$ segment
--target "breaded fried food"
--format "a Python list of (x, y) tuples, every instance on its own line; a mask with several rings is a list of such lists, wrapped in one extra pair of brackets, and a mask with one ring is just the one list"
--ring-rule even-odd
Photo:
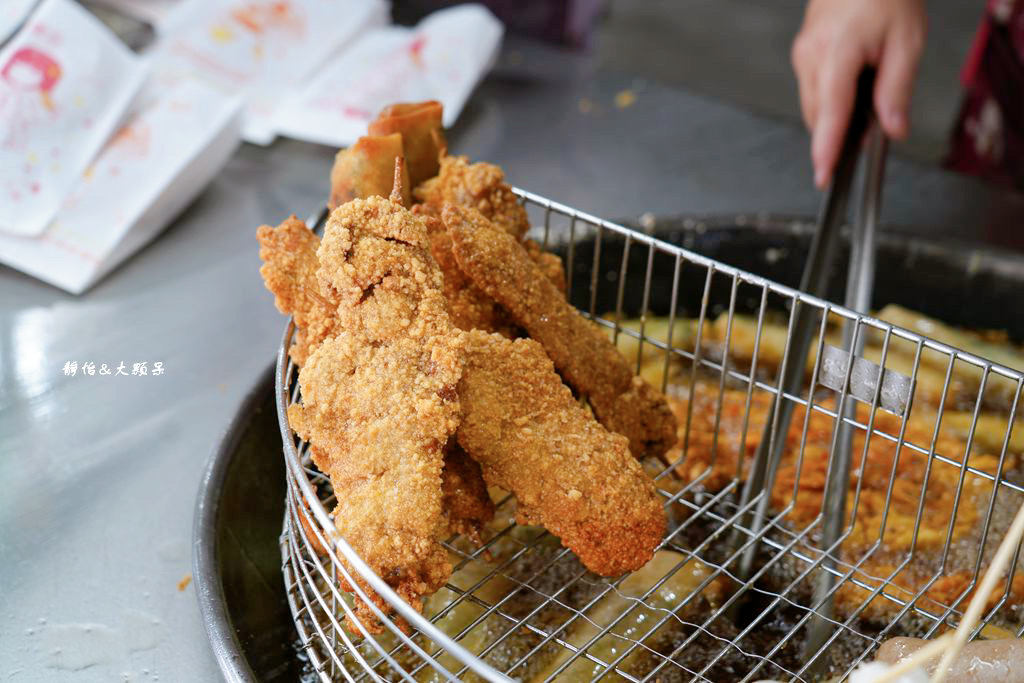
[(482, 290), (495, 299), (532, 338), (540, 342), (565, 380), (587, 399), (597, 418), (608, 429), (628, 437), (631, 451), (638, 458), (647, 455), (662, 456), (676, 441), (677, 422), (663, 395), (634, 374), (604, 332), (574, 309), (515, 238), (495, 226), (477, 211), (449, 204), (443, 208), (442, 219), (453, 242), (453, 251), (458, 265)]
[[(331, 210), (353, 199), (375, 196), (387, 197), (392, 192), (396, 158), (405, 157), (403, 137), (399, 132), (387, 135), (372, 135), (359, 138), (356, 143), (337, 152), (330, 176), (330, 193), (327, 205)], [(406, 170), (402, 185), (402, 205), (409, 207), (411, 198), (410, 189), (413, 185)]]
[(442, 506), (448, 521), (447, 525), (450, 533), (462, 533), (477, 545), (481, 543), (480, 533), (484, 526), (494, 518), (495, 507), (483, 479), (480, 465), (467, 454), (458, 444), (455, 439), (451, 439), (445, 451), (444, 468), (442, 472)]
[(587, 569), (609, 577), (640, 568), (653, 556), (665, 530), (665, 513), (652, 481), (629, 451), (626, 438), (605, 429), (577, 403), (540, 344), (530, 339), (509, 340), (499, 335), (476, 330), (468, 333), (466, 364), (458, 389), (462, 408), (462, 420), (457, 432), (458, 443), (481, 465), (487, 483), (513, 492), (517, 498), (519, 522), (543, 525), (577, 554)]
[(388, 136), (394, 134), (401, 134), (404, 152), (409, 168), (409, 175), (412, 185), (406, 187), (414, 187), (437, 174), (439, 169), (439, 158), (444, 152), (446, 145), (442, 130), (442, 118), (443, 108), (440, 102), (431, 100), (417, 103), (398, 103), (385, 107), (379, 114), (377, 119), (369, 124), (368, 131), (371, 136)]
[(293, 316), (298, 329), (289, 352), (291, 358), (300, 367), (321, 342), (335, 333), (335, 311), (338, 303), (323, 294), (316, 276), (319, 265), (316, 255), (320, 240), (305, 224), (293, 215), (275, 228), (268, 225), (261, 226), (256, 233), (260, 246), (259, 256), (264, 263), (260, 270), (266, 288), (275, 294), (275, 305), (282, 313)]
[(546, 251), (536, 241), (529, 239), (524, 239), (522, 243), (529, 256), (537, 265), (546, 278), (552, 282), (558, 290), (564, 294), (566, 290), (567, 277), (563, 261), (557, 254)]
[(521, 241), (530, 227), (526, 211), (504, 179), (504, 172), (498, 165), (482, 162), (470, 164), (466, 156), (445, 156), (441, 161), (439, 175), (414, 188), (414, 197), (425, 203), (438, 214), (447, 203), (475, 209), (500, 228)]
[(461, 330), (480, 329), (509, 336), (515, 336), (516, 332), (515, 324), (497, 302), (478, 287), (458, 266), (452, 248), (452, 240), (440, 220), (432, 216), (427, 216), (432, 254), (443, 273), (443, 289), (452, 323)]
[[(322, 343), (308, 359), (299, 376), (303, 403), (290, 406), (288, 416), (292, 428), (313, 446), (314, 462), (329, 475), (338, 500), (334, 513), (338, 531), (372, 569), (418, 610), (423, 596), (439, 590), (452, 570), (440, 541), (448, 531), (448, 520), (442, 509), (443, 448), (457, 427), (460, 411), (457, 388), (464, 362), (464, 336), (450, 325), (441, 288), (442, 275), (430, 254), (425, 222), (388, 198), (373, 197), (344, 204), (330, 215), (317, 255), (320, 265), (317, 273), (322, 289), (337, 301), (338, 335)], [(361, 623), (370, 633), (382, 631), (369, 606), (357, 600), (356, 612)], [(373, 600), (387, 613), (386, 603), (370, 591)]]
[[(299, 368), (324, 339), (335, 335), (337, 301), (326, 298), (315, 275), (319, 265), (316, 254), (320, 239), (293, 215), (277, 227), (263, 226), (258, 230), (261, 257), (266, 263), (260, 270), (267, 287), (276, 294), (275, 303), (282, 313), (294, 316), (297, 328), (290, 354)], [(493, 516), (493, 504), (487, 494), (479, 467), (457, 445), (449, 444), (442, 473), (443, 508), (450, 533), (463, 533), (479, 543), (479, 531)], [(306, 536), (315, 538), (310, 530)]]
[[(521, 336), (521, 331), (505, 310), (473, 282), (459, 267), (452, 249), (452, 240), (439, 216), (426, 205), (418, 204), (412, 210), (427, 220), (431, 244), (431, 252), (441, 269), (444, 277), (444, 290), (453, 324), (464, 330), (478, 329), (499, 333), (508, 337)], [(560, 291), (565, 291), (565, 271), (560, 257), (556, 254), (545, 251), (535, 241), (527, 239), (522, 242), (532, 258)]]

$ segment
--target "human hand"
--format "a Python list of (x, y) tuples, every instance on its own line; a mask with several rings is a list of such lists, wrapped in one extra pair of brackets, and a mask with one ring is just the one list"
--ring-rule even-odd
[(798, 82), (803, 120), (812, 134), (811, 153), (816, 187), (824, 188), (830, 181), (852, 110), (858, 76), (865, 65), (878, 67), (873, 97), (875, 109), (884, 132), (890, 137), (900, 139), (906, 136), (909, 103), (914, 79), (924, 42), (927, 22), (923, 0), (809, 0), (803, 24), (792, 46), (791, 59)]

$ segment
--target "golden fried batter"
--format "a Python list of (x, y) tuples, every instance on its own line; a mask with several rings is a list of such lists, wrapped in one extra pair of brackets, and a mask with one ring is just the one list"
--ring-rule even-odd
[(537, 242), (531, 239), (524, 239), (522, 243), (529, 256), (537, 265), (546, 278), (561, 292), (565, 294), (567, 278), (563, 261), (558, 255), (544, 250)]
[[(327, 205), (330, 210), (353, 199), (374, 196), (387, 196), (392, 192), (396, 158), (404, 157), (403, 136), (398, 133), (387, 135), (374, 135), (362, 137), (353, 145), (337, 152), (330, 176), (330, 194)], [(402, 204), (410, 206), (412, 184), (407, 170), (402, 183)]]
[[(453, 324), (463, 330), (477, 329), (499, 333), (509, 338), (521, 335), (521, 331), (509, 314), (492, 298), (481, 289), (459, 268), (452, 249), (452, 240), (439, 220), (430, 217), (427, 222), (438, 225), (437, 229), (432, 228), (430, 234), (432, 254), (437, 261), (444, 275), (444, 290)], [(556, 287), (563, 292), (565, 287), (565, 276), (561, 259), (555, 254), (544, 251), (533, 240), (525, 240), (524, 245), (534, 260)]]
[(316, 257), (319, 239), (305, 224), (293, 215), (275, 228), (265, 225), (258, 229), (257, 235), (260, 245), (259, 257), (265, 262), (260, 271), (266, 287), (275, 294), (275, 305), (282, 313), (293, 316), (298, 331), (289, 352), (293, 361), (301, 367), (312, 352), (326, 338), (335, 334), (335, 311), (337, 303), (322, 293), (315, 274), (319, 264)]
[[(437, 591), (452, 570), (440, 541), (449, 523), (442, 511), (442, 466), (444, 445), (457, 426), (460, 407), (456, 388), (463, 367), (463, 336), (450, 326), (441, 289), (441, 274), (430, 255), (425, 223), (395, 202), (378, 197), (346, 203), (331, 214), (318, 252), (320, 285), (338, 301), (337, 315), (341, 331), (314, 351), (299, 374), (303, 402), (289, 407), (290, 426), (313, 445), (316, 465), (329, 474), (339, 502), (334, 512), (338, 531), (379, 575), (416, 609), (422, 605), (421, 596)], [(363, 626), (375, 633), (381, 629), (368, 606), (360, 602), (355, 609)], [(384, 609), (383, 601), (374, 595), (374, 601)]]
[(508, 337), (516, 336), (516, 326), (499, 304), (479, 288), (458, 266), (452, 250), (452, 240), (438, 218), (427, 217), (432, 254), (437, 262), (443, 274), (443, 288), (452, 322), (458, 328), (464, 330), (478, 329), (500, 333)]
[(446, 156), (441, 161), (439, 174), (415, 188), (414, 196), (439, 211), (447, 203), (474, 208), (502, 229), (517, 239), (522, 239), (530, 227), (525, 208), (521, 205), (508, 184), (504, 182), (504, 173), (500, 167), (485, 162), (469, 163), (467, 157)]
[(512, 340), (477, 330), (468, 333), (466, 366), (459, 387), (463, 416), (457, 435), (458, 442), (481, 465), (487, 482), (515, 493), (520, 521), (543, 525), (577, 554), (587, 569), (610, 577), (642, 567), (652, 556), (665, 531), (665, 514), (652, 482), (629, 452), (626, 438), (607, 431), (577, 404), (539, 343), (525, 339)]
[(462, 533), (479, 546), (481, 541), (480, 533), (483, 528), (494, 516), (495, 506), (488, 493), (479, 464), (475, 461), (452, 438), (446, 449), (442, 478), (443, 508), (448, 520), (448, 529), (450, 533)]
[(453, 241), (453, 249), (458, 265), (477, 285), (501, 304), (532, 338), (540, 342), (566, 381), (588, 400), (599, 421), (610, 430), (627, 436), (634, 456), (654, 455), (660, 456), (675, 443), (677, 423), (662, 394), (632, 373), (627, 363), (603, 332), (571, 306), (519, 243), (510, 235), (498, 229), (477, 211), (448, 204), (443, 210), (442, 218)]
[(403, 150), (409, 165), (409, 176), (413, 187), (436, 175), (439, 169), (439, 158), (443, 153), (445, 145), (442, 129), (442, 118), (443, 108), (440, 102), (434, 100), (416, 103), (399, 103), (390, 105), (381, 111), (377, 119), (369, 124), (368, 131), (371, 136), (401, 135)]

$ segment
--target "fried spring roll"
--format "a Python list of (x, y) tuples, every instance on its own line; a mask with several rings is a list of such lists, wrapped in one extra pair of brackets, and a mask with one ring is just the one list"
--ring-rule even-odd
[(369, 124), (368, 131), (371, 136), (390, 136), (397, 133), (401, 135), (405, 156), (409, 165), (409, 176), (413, 187), (438, 174), (439, 160), (444, 144), (442, 129), (442, 104), (436, 100), (417, 103), (401, 103), (391, 105), (382, 110), (377, 119)]
[[(403, 149), (403, 136), (398, 133), (387, 135), (373, 135), (362, 137), (353, 145), (337, 153), (331, 172), (331, 185), (328, 208), (332, 210), (353, 199), (375, 196), (388, 197), (393, 189), (396, 158), (405, 156)], [(411, 180), (407, 170), (401, 182), (402, 204), (410, 207)]]

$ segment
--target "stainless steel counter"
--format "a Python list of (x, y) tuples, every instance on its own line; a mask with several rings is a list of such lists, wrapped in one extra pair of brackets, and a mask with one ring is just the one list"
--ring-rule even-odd
[[(280, 140), (270, 148), (243, 147), (205, 193), (159, 239), (84, 296), (74, 297), (6, 268), (0, 268), (0, 674), (12, 681), (91, 680), (213, 680), (220, 676), (206, 640), (191, 587), (178, 585), (189, 573), (193, 503), (203, 465), (245, 392), (272, 358), (284, 324), (259, 280), (255, 227), (295, 213), (304, 218), (326, 198), (331, 149)], [(595, 69), (590, 59), (510, 40), (497, 70), (476, 93), (450, 137), (452, 150), (503, 164), (514, 183), (598, 215), (620, 218), (645, 213), (706, 213), (756, 210), (813, 215), (816, 205), (803, 131), (681, 92)], [(1024, 198), (896, 159), (892, 161), (883, 214), (884, 223), (1023, 249)], [(114, 368), (123, 360), (129, 373), (134, 362), (148, 362), (148, 376), (81, 375), (85, 361)], [(80, 365), (75, 377), (63, 374), (66, 361)], [(155, 362), (163, 363), (164, 375), (152, 376)]]

